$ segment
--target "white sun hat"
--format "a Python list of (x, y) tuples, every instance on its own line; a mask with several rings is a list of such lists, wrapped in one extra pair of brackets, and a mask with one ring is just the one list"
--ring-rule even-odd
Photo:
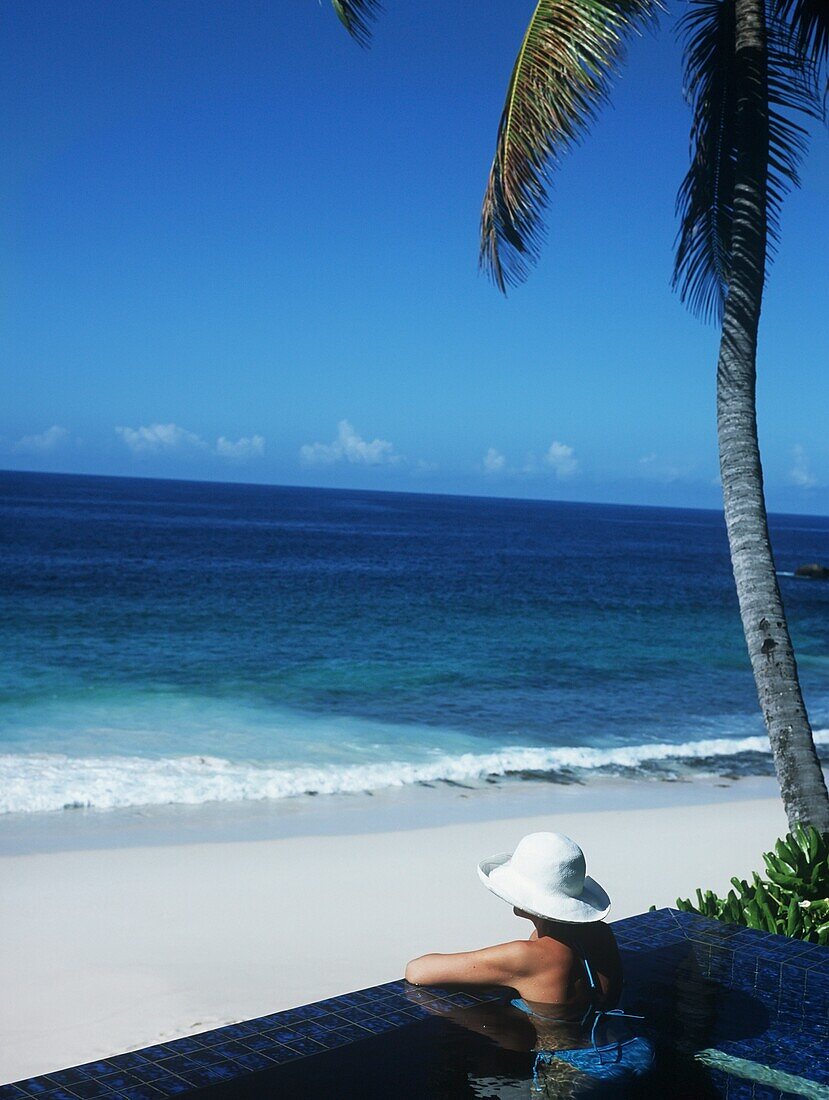
[(560, 833), (540, 832), (527, 835), (519, 843), (514, 852), (494, 856), (484, 860), (478, 866), (479, 877), (488, 889), (513, 906), (539, 917), (570, 923), (584, 923), (602, 920), (609, 912), (611, 904), (609, 896), (597, 882), (586, 875), (586, 865), (583, 851), (572, 839)]

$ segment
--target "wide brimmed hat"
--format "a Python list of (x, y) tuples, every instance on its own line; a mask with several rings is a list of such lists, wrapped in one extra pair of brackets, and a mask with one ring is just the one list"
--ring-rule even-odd
[(609, 896), (597, 882), (586, 875), (586, 865), (583, 851), (573, 840), (561, 833), (541, 832), (527, 835), (519, 843), (514, 852), (494, 856), (484, 860), (478, 865), (478, 874), (486, 887), (509, 904), (536, 916), (568, 923), (584, 923), (602, 920), (609, 912), (611, 904)]

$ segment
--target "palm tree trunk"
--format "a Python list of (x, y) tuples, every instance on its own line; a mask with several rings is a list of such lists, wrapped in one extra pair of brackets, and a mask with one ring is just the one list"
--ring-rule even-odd
[(736, 183), (733, 220), (732, 263), (724, 314), (717, 375), (718, 439), (725, 514), (733, 568), (745, 636), (789, 825), (801, 820), (829, 834), (829, 799), (800, 688), (795, 658), (778, 585), (768, 531), (756, 420), (756, 347), (765, 275), (767, 239), (766, 181), (769, 150), (767, 72), (764, 0), (731, 0), (735, 3), (737, 64), (739, 84)]

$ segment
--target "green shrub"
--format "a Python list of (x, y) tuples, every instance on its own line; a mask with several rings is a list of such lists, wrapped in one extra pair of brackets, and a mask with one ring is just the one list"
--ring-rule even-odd
[(728, 922), (829, 946), (829, 840), (813, 827), (797, 825), (793, 833), (776, 842), (774, 851), (763, 855), (766, 873), (764, 878), (754, 871), (751, 882), (732, 877), (733, 888), (724, 899), (709, 891), (696, 890), (696, 905), (690, 899), (676, 899), (678, 909)]

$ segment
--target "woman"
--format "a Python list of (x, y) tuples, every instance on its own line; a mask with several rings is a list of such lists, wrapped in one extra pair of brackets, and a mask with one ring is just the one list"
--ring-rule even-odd
[(610, 910), (610, 899), (602, 887), (587, 875), (582, 848), (561, 833), (536, 833), (523, 837), (514, 852), (483, 860), (477, 870), (485, 886), (512, 906), (516, 915), (530, 920), (535, 928), (528, 940), (516, 940), (475, 951), (452, 954), (429, 954), (410, 961), (404, 977), (415, 985), (478, 984), (503, 986), (517, 994), (509, 1004), (532, 1022), (536, 1035), (536, 1083), (556, 1068), (603, 1081), (642, 1075), (653, 1063), (653, 1046), (641, 1036), (599, 1045), (599, 1025), (623, 1014), (616, 1007), (622, 990), (622, 964), (613, 932), (604, 920)]

